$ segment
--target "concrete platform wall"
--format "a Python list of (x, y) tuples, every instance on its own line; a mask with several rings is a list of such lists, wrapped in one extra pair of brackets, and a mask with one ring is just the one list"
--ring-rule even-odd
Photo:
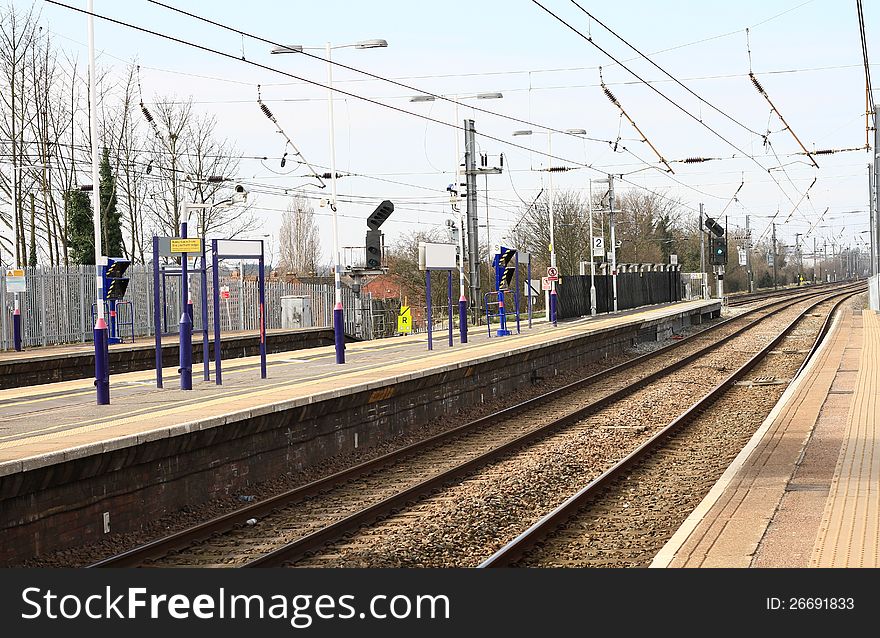
[(512, 392), (524, 385), (622, 352), (633, 344), (666, 336), (670, 331), (718, 314), (718, 310), (704, 309), (680, 314), (657, 322), (620, 327), (572, 339), (563, 346), (550, 345), (502, 358), (444, 370), (396, 383), (239, 421), (44, 467), (38, 467), (0, 478), (0, 565), (15, 564), (39, 554), (95, 541), (103, 536), (103, 514), (109, 511), (111, 531), (121, 532), (139, 529), (142, 523), (225, 494), (247, 494), (253, 484), (318, 463), (340, 453), (375, 445), (409, 431), (413, 426)]

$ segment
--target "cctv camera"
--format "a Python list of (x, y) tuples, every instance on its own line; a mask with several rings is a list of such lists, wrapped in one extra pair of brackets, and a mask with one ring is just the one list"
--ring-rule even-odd
[(234, 188), (235, 192), (238, 193), (244, 193), (246, 192), (244, 187), (240, 184), (236, 184)]

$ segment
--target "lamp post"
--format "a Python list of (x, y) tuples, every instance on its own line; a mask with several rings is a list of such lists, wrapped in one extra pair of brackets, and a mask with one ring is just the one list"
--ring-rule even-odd
[[(335, 291), (334, 322), (334, 332), (336, 356), (336, 363), (341, 364), (345, 363), (345, 353), (344, 316), (342, 300), (341, 263), (338, 234), (335, 144), (332, 68), (331, 54), (333, 49), (346, 48), (366, 49), (373, 48), (384, 48), (388, 46), (387, 42), (383, 39), (370, 39), (351, 44), (333, 46), (328, 41), (323, 48), (325, 52), (327, 65), (329, 132), (330, 156), (331, 188), (330, 206), (332, 213), (332, 227)], [(320, 50), (322, 47), (306, 47), (302, 45), (289, 45), (272, 49), (271, 54), (300, 53), (307, 49)]]
[[(459, 263), (459, 282), (460, 288), (459, 311), (460, 337), (461, 343), (467, 343), (467, 308), (466, 283), (464, 267), (465, 249), (465, 216), (460, 210), (458, 205), (459, 189), (461, 185), (461, 160), (458, 127), (459, 109), (458, 111), (459, 101), (465, 99), (503, 99), (503, 94), (499, 92), (491, 92), (468, 95), (452, 94), (440, 96), (452, 100), (454, 105), (453, 129), (455, 146), (455, 180), (454, 187), (450, 193), (453, 212), (458, 213), (460, 254)], [(436, 100), (436, 95), (418, 95), (410, 98), (409, 102), (432, 102)], [(468, 237), (468, 241), (477, 241), (476, 237), (472, 238)], [(478, 299), (472, 301), (478, 304)]]
[(102, 248), (101, 216), (100, 211), (100, 190), (97, 112), (93, 4), (93, 0), (88, 0), (87, 10), (89, 85), (89, 114), (91, 145), (92, 177), (92, 197), (95, 250), (96, 280), (96, 322), (94, 327), (95, 373), (96, 400), (98, 405), (110, 404), (108, 332), (104, 309), (103, 277), (101, 271), (103, 259), (101, 254)]
[[(555, 268), (557, 265), (556, 259), (554, 225), (553, 181), (552, 176), (554, 169), (552, 166), (552, 139), (553, 131), (537, 132), (530, 130), (520, 130), (512, 132), (514, 136), (528, 136), (539, 133), (547, 135), (548, 141), (548, 173), (548, 194), (550, 253), (550, 266)], [(548, 310), (547, 316), (547, 320), (557, 326), (555, 308), (551, 308), (551, 299), (556, 297), (556, 283), (554, 280), (551, 284), (551, 291), (545, 291), (545, 306)], [(571, 135), (586, 135), (586, 129), (567, 129), (562, 132)]]

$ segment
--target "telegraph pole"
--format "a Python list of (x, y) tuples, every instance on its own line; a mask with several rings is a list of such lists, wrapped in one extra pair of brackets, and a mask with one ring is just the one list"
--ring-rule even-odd
[(776, 237), (776, 226), (775, 221), (772, 225), (772, 235), (773, 257), (773, 278), (774, 290), (778, 289), (777, 288), (777, 263), (778, 259)]
[(467, 208), (467, 228), (468, 256), (470, 268), (471, 307), (473, 311), (473, 320), (474, 324), (479, 314), (479, 309), (482, 305), (480, 277), (478, 225), (476, 170), (475, 151), (476, 153), (474, 120), (466, 119), (464, 123), (465, 135), (465, 165), (467, 196), (466, 204)]

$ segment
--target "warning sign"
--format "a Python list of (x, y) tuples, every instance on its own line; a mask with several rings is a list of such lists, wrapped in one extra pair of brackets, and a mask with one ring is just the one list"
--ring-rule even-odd
[(25, 271), (22, 269), (7, 269), (5, 277), (6, 291), (10, 293), (22, 293), (26, 292), (26, 286)]
[(220, 297), (223, 299), (229, 299), (230, 297), (230, 291), (228, 286), (222, 286), (220, 289)]
[(172, 238), (170, 241), (171, 247), (170, 251), (172, 254), (191, 253), (200, 253), (202, 248), (201, 239), (199, 238)]
[(412, 332), (412, 324), (411, 307), (404, 305), (402, 305), (399, 311), (397, 329), (398, 333), (404, 334), (408, 334)]

